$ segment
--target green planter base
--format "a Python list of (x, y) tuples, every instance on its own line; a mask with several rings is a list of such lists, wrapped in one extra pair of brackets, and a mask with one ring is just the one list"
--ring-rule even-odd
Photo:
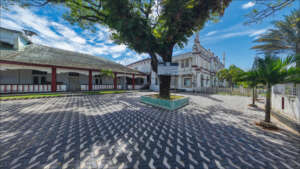
[(187, 97), (180, 98), (172, 100), (161, 99), (156, 97), (151, 96), (147, 95), (149, 96), (141, 96), (140, 102), (151, 105), (157, 107), (169, 110), (175, 110), (185, 106), (189, 104), (189, 98)]

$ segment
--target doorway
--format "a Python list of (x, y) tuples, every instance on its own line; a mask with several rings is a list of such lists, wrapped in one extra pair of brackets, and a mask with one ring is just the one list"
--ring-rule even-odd
[(80, 91), (81, 88), (80, 87), (79, 73), (70, 72), (69, 75), (69, 79), (68, 77), (69, 81), (69, 85), (68, 90), (71, 91)]

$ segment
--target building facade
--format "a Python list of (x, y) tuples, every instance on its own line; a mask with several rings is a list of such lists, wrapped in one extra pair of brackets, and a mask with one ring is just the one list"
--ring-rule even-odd
[[(0, 28), (0, 93), (43, 92), (72, 91), (86, 91), (106, 89), (138, 89), (142, 87), (147, 76), (141, 72), (126, 67), (111, 61), (98, 57), (86, 54), (59, 49), (32, 43), (24, 32), (12, 30), (4, 28)], [(102, 73), (106, 71), (110, 72), (110, 74)]]
[[(173, 56), (172, 61), (174, 63), (178, 63), (178, 71), (177, 75), (171, 76), (171, 89), (183, 89), (187, 91), (198, 91), (205, 90), (212, 87), (225, 87), (225, 82), (218, 79), (216, 75), (217, 72), (225, 67), (225, 53), (223, 56), (223, 61), (211, 51), (206, 49), (200, 44), (198, 35), (195, 37), (194, 43), (192, 52), (190, 52), (175, 56)], [(143, 72), (149, 74), (151, 71), (151, 83), (150, 88), (155, 91), (159, 91), (159, 79), (156, 73), (151, 70), (151, 59), (146, 59), (144, 60), (138, 61), (129, 65), (131, 69), (132, 68)]]
[[(146, 80), (140, 83), (146, 83), (144, 84), (150, 85), (151, 81), (150, 82), (152, 69), (151, 66), (151, 60), (150, 58), (146, 58), (146, 59), (141, 60), (128, 65), (126, 66), (132, 69), (136, 70), (140, 72), (142, 72), (148, 77), (145, 79)], [(139, 79), (142, 80), (144, 79)]]

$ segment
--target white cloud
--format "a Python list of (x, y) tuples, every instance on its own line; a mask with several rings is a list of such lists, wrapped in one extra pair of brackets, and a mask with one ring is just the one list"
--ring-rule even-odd
[(253, 7), (255, 4), (255, 2), (250, 1), (250, 2), (243, 4), (242, 7), (243, 9), (247, 9)]
[(251, 30), (245, 30), (247, 31), (243, 31), (237, 32), (227, 33), (221, 36), (223, 38), (230, 38), (240, 36), (251, 34), (253, 31)]
[(96, 32), (92, 32), (87, 30), (82, 30), (77, 27), (71, 25), (58, 17), (58, 21), (56, 21), (52, 18), (49, 18), (45, 16), (37, 15), (35, 12), (28, 8), (22, 8), (18, 6), (11, 6), (10, 10), (0, 16), (1, 22), (1, 26), (8, 28), (17, 30), (28, 29), (34, 31), (39, 35), (31, 37), (31, 40), (35, 43), (57, 48), (79, 52), (109, 58), (116, 60), (120, 63), (125, 64), (144, 58), (146, 56), (137, 54), (133, 51), (127, 49), (126, 45), (120, 45), (114, 44), (110, 37), (112, 31), (106, 27), (98, 24)]
[(254, 32), (249, 35), (251, 37), (258, 36), (268, 31), (268, 28), (264, 29), (262, 29), (254, 31)]
[(64, 38), (70, 41), (77, 42), (75, 43), (85, 44), (86, 42), (86, 40), (79, 36), (78, 36), (76, 32), (66, 26), (63, 25), (55, 22), (51, 22), (51, 26), (53, 26), (57, 32), (61, 34)]
[(121, 56), (120, 54), (112, 54), (112, 58), (117, 58)]
[[(206, 44), (213, 43), (220, 41), (220, 40), (233, 38), (245, 36), (257, 38), (260, 35), (268, 31), (269, 27), (262, 29), (249, 29), (240, 27), (239, 29), (234, 29), (228, 28), (223, 30), (219, 30), (218, 33), (218, 35), (206, 36), (203, 38), (201, 38), (201, 41)], [(243, 31), (238, 31), (241, 30)]]
[(2, 18), (4, 19), (1, 18), (1, 25), (5, 25), (6, 28), (10, 29), (19, 30), (17, 31), (22, 31), (23, 27), (20, 26), (14, 22), (10, 20), (6, 19)]
[(134, 52), (131, 51), (126, 53), (127, 57), (122, 58), (116, 61), (117, 62), (124, 65), (128, 65), (129, 64), (145, 58), (149, 57), (149, 55), (144, 53), (142, 54), (138, 54)]
[(124, 52), (126, 50), (126, 46), (124, 45), (118, 45), (110, 47), (110, 50), (113, 52), (118, 52), (116, 53)]
[(38, 33), (45, 38), (48, 38), (59, 39), (59, 35), (58, 35), (54, 32), (48, 27), (49, 25), (47, 18), (43, 17), (40, 17), (31, 12), (30, 10), (22, 8), (18, 6), (12, 6), (10, 10), (13, 12), (7, 12), (2, 15), (1, 18), (2, 21), (2, 17), (5, 19), (13, 21), (16, 24), (22, 27), (24, 27), (29, 28), (34, 30)]
[(210, 36), (216, 34), (218, 32), (216, 31), (210, 31), (212, 32), (208, 32), (206, 35), (206, 36)]

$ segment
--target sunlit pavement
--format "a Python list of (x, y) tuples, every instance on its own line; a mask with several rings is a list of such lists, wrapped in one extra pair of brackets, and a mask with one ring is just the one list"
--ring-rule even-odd
[(278, 132), (265, 131), (255, 126), (253, 122), (263, 119), (264, 115), (261, 111), (247, 108), (247, 104), (251, 103), (251, 98), (234, 96), (202, 96), (188, 95), (191, 99), (190, 105), (176, 111), (166, 111), (143, 104), (138, 101), (139, 97), (148, 93), (136, 92), (114, 95), (103, 95), (81, 96), (9, 101), (1, 102), (0, 137), (0, 169), (29, 168), (152, 168), (160, 168), (174, 169), (189, 168), (193, 169), (208, 168), (280, 168), (300, 168), (300, 137), (285, 130)]

